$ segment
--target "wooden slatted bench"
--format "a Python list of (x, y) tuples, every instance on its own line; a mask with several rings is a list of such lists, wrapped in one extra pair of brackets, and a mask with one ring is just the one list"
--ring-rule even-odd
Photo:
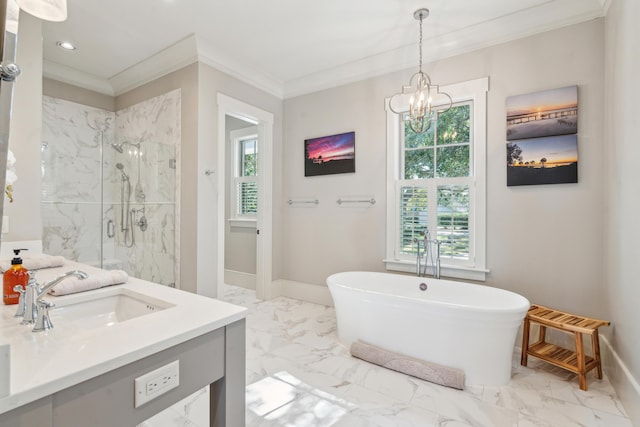
[[(521, 365), (527, 366), (528, 356), (534, 356), (554, 365), (578, 374), (580, 387), (583, 390), (587, 390), (586, 374), (592, 369), (596, 369), (598, 379), (602, 379), (602, 372), (599, 343), (598, 327), (603, 326), (608, 326), (611, 322), (572, 314), (537, 305), (532, 305), (529, 310), (524, 320)], [(572, 351), (545, 341), (546, 327), (574, 334), (576, 351)], [(536, 323), (540, 325), (539, 340), (529, 346), (530, 323)], [(593, 353), (593, 357), (585, 356), (582, 333), (591, 335)]]

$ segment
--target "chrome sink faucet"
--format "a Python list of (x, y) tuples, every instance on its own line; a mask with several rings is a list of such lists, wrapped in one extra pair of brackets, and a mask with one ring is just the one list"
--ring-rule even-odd
[(49, 329), (53, 327), (48, 316), (48, 310), (55, 305), (42, 299), (47, 293), (52, 288), (68, 277), (75, 276), (81, 279), (85, 279), (89, 276), (85, 272), (77, 270), (70, 271), (43, 285), (39, 285), (36, 281), (35, 277), (31, 276), (23, 296), (21, 293), (24, 304), (24, 308), (18, 307), (17, 318), (23, 311), (23, 319), (21, 324), (35, 324), (33, 331), (35, 332)]

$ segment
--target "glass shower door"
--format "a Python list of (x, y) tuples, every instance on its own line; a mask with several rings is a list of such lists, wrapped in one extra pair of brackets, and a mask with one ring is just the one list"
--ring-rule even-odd
[(106, 269), (123, 269), (131, 276), (166, 285), (176, 286), (179, 268), (177, 257), (177, 182), (180, 133), (180, 91), (174, 91), (140, 103), (114, 113), (80, 104), (45, 96), (43, 102), (42, 183), (43, 245), (45, 252)]

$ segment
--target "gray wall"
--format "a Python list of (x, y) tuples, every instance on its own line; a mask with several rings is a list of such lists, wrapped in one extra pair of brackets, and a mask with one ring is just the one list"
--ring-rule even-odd
[(606, 18), (606, 92), (605, 115), (606, 123), (605, 142), (606, 213), (604, 221), (606, 244), (603, 256), (606, 260), (606, 272), (602, 285), (606, 292), (609, 318), (612, 322), (610, 338), (620, 358), (624, 361), (635, 380), (635, 388), (622, 371), (613, 371), (612, 379), (625, 408), (636, 426), (640, 424), (640, 342), (640, 311), (637, 306), (640, 301), (640, 286), (638, 282), (638, 243), (640, 239), (640, 230), (638, 226), (638, 213), (640, 209), (640, 192), (637, 161), (640, 156), (639, 134), (640, 126), (638, 101), (640, 97), (640, 59), (638, 47), (640, 36), (637, 19), (640, 14), (640, 3), (636, 0), (618, 0), (612, 2)]
[[(487, 174), (487, 248), (488, 284), (519, 292), (534, 302), (597, 317), (607, 315), (606, 307), (602, 304), (603, 254), (603, 145), (604, 19), (598, 19), (447, 59), (425, 66), (433, 81), (443, 85), (489, 76)], [(284, 279), (324, 286), (327, 275), (344, 270), (384, 270), (385, 242), (385, 121), (384, 98), (396, 93), (416, 70), (412, 69), (284, 101), (284, 157), (284, 197), (316, 197), (321, 201), (317, 208), (284, 208)], [(579, 184), (506, 187), (505, 97), (558, 87), (579, 85)], [(304, 178), (303, 169), (303, 139), (352, 130), (356, 131), (356, 174)], [(334, 200), (343, 195), (374, 196), (379, 203), (369, 208), (338, 208)]]

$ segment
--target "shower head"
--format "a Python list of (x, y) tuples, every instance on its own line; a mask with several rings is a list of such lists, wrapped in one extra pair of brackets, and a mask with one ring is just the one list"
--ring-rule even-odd
[(116, 168), (120, 170), (122, 174), (122, 179), (128, 181), (129, 179), (128, 175), (124, 172), (124, 165), (121, 163), (117, 163), (116, 166)]
[(123, 142), (119, 144), (113, 143), (111, 145), (114, 149), (120, 153), (124, 153), (124, 146), (129, 145), (136, 148), (140, 151), (140, 143), (134, 143), (127, 141)]

